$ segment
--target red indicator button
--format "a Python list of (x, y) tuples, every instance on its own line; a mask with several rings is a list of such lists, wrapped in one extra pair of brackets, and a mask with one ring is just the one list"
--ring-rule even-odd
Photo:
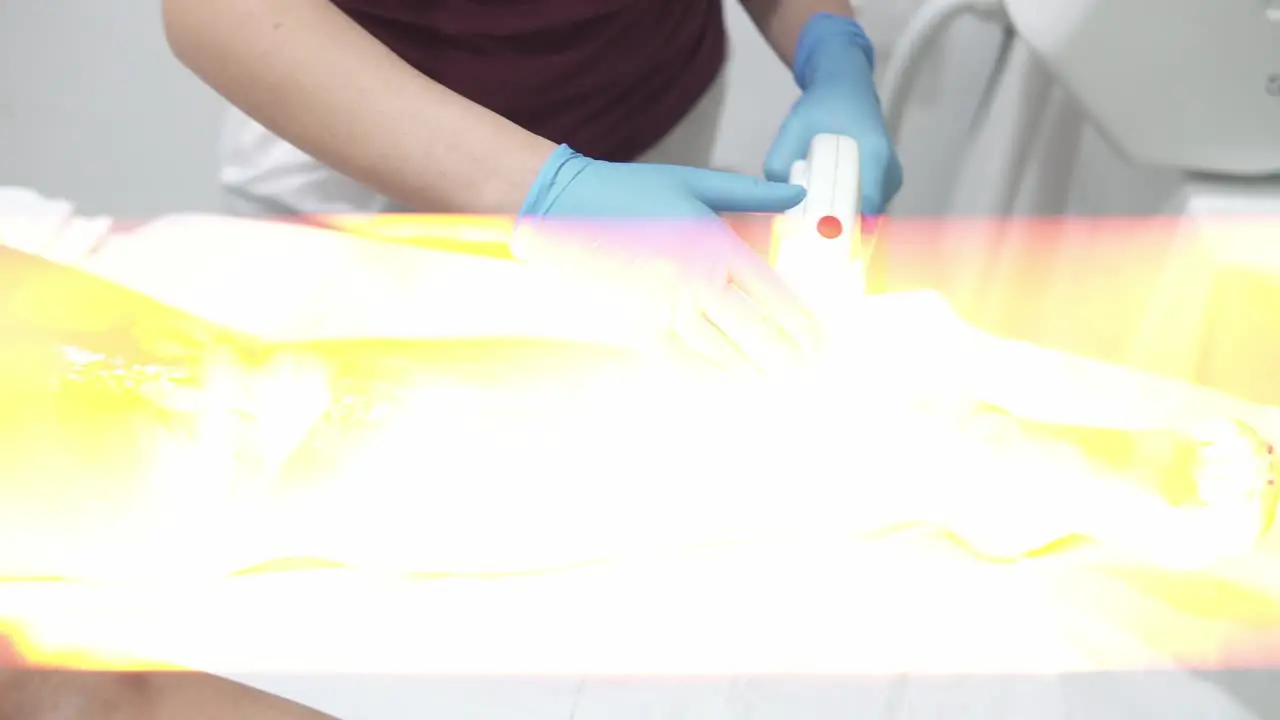
[(843, 231), (843, 227), (841, 222), (838, 218), (828, 215), (819, 219), (817, 223), (817, 231), (823, 237), (829, 239), (834, 239), (839, 237)]

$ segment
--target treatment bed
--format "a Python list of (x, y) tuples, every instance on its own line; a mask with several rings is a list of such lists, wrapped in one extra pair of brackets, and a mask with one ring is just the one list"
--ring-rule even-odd
[[(32, 664), (91, 668), (179, 668), (222, 674), (350, 720), (453, 715), (472, 717), (1066, 717), (1270, 718), (1280, 712), (1272, 670), (1280, 659), (1280, 537), (1267, 534), (1275, 493), (1260, 487), (1222, 523), (1189, 524), (1193, 537), (1143, 527), (1151, 494), (1062, 491), (1097, 467), (1062, 455), (1066, 484), (983, 482), (978, 469), (1036, 469), (1039, 456), (964, 455), (989, 437), (912, 429), (913, 416), (856, 406), (928, 398), (943, 418), (976, 397), (1022, 420), (1160, 434), (1240, 419), (1262, 438), (1280, 437), (1280, 409), (1235, 372), (1231, 392), (1021, 341), (980, 330), (970, 304), (906, 286), (876, 299), (865, 330), (870, 351), (847, 385), (768, 388), (755, 407), (737, 397), (735, 380), (701, 399), (687, 372), (626, 343), (626, 328), (603, 327), (580, 299), (556, 294), (502, 255), (500, 220), (416, 219), (411, 243), (362, 238), (373, 231), (183, 215), (129, 228), (9, 220), (0, 230), (0, 313), (10, 329), (41, 325), (62, 344), (128, 325), (139, 354), (216, 356), (220, 347), (257, 358), (253, 380), (229, 379), (228, 396), (246, 393), (274, 410), (254, 426), (248, 480), (225, 481), (226, 458), (135, 442), (132, 455), (114, 449), (141, 431), (98, 424), (101, 441), (75, 450), (96, 463), (92, 478), (73, 478), (74, 459), (52, 465), (42, 458), (21, 383), (5, 384), (9, 468), (2, 513), (0, 623)], [(392, 354), (409, 363), (431, 411), (352, 456), (297, 449), (320, 446), (312, 390), (333, 381), (307, 359), (317, 348), (331, 358)], [(1003, 539), (903, 511), (929, 493), (967, 506), (981, 528), (1005, 527), (1029, 552), (999, 552)], [(1110, 498), (1142, 520), (1104, 523), (1112, 543), (1070, 539), (1092, 502)], [(28, 342), (0, 363), (13, 378), (42, 361)], [(196, 435), (244, 444), (241, 431), (203, 416)], [(865, 456), (847, 487), (831, 468), (852, 454)], [(714, 419), (728, 424), (700, 437), (717, 451), (700, 453), (688, 436)], [(647, 451), (624, 434), (667, 425)], [(896, 445), (868, 432), (879, 423), (899, 428)], [(904, 271), (882, 285), (919, 283)]]

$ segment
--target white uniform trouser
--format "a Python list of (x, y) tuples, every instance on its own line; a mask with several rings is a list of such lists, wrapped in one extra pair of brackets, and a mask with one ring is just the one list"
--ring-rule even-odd
[[(332, 169), (278, 137), (237, 109), (231, 108), (222, 139), (220, 177), (225, 193), (226, 212), (236, 215), (257, 216), (326, 213), (377, 213), (397, 210), (395, 204), (375, 191)], [(706, 167), (712, 164), (712, 150), (723, 110), (724, 84), (722, 75), (710, 88), (679, 124), (638, 160), (645, 162)]]

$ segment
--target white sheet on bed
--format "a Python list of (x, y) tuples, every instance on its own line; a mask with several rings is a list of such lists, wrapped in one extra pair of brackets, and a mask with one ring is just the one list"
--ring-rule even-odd
[[(60, 637), (228, 675), (350, 720), (438, 717), (626, 720), (630, 718), (973, 718), (1280, 718), (1280, 692), (1246, 706), (1153, 647), (1152, 634), (1197, 633), (1199, 653), (1211, 656), (1223, 629), (1141, 597), (1118, 617), (1088, 601), (1094, 585), (1068, 597), (1059, 592), (1072, 575), (1052, 561), (1011, 566), (987, 565), (919, 537), (863, 545), (741, 551), (682, 557), (631, 568), (497, 579), (412, 580), (319, 573), (264, 575), (193, 585), (160, 584), (140, 592), (90, 586), (6, 585), (0, 593), (0, 616), (27, 617), (54, 644)], [(269, 336), (343, 334), (353, 328), (395, 330), (389, 334), (490, 334), (538, 321), (550, 336), (574, 331), (545, 321), (571, 311), (517, 315), (456, 278), (473, 259), (455, 258), (447, 270), (404, 262), (407, 251), (387, 247), (367, 255), (362, 242), (315, 230), (200, 217), (166, 220), (99, 246), (90, 270), (139, 288), (177, 307)], [(1078, 396), (1083, 413), (1098, 396), (1166, 420), (1187, 409), (1150, 406), (1154, 396), (1127, 376)], [(299, 243), (306, 243), (313, 292), (270, 314), (252, 299), (279, 292), (278, 269), (297, 262)], [(444, 316), (426, 318), (402, 310), (469, 289), (490, 323), (453, 328)], [(1005, 357), (1025, 385), (994, 388), (1012, 408), (1045, 381), (1012, 343)], [(1126, 623), (1142, 612), (1167, 619), (1168, 627), (1134, 632)], [(1264, 651), (1280, 647), (1275, 621), (1259, 627), (1254, 638)], [(1096, 677), (1065, 673), (1121, 667), (1165, 668)], [(182, 263), (196, 263), (203, 285), (173, 270)], [(202, 302), (201, 298), (225, 297), (233, 287), (245, 303)], [(357, 261), (382, 268), (382, 275), (349, 272)], [(698, 681), (658, 680), (657, 676), (713, 675)], [(810, 675), (812, 679), (766, 678), (777, 673)], [(442, 678), (456, 674), (491, 677), (468, 681)], [(1249, 419), (1267, 427), (1276, 414)], [(192, 252), (220, 244), (216, 255)]]
[[(1128, 616), (1113, 601), (1123, 590), (1099, 578), (1077, 595), (1057, 592), (1072, 573), (1088, 570), (1061, 558), (1016, 565), (984, 564), (931, 536), (917, 535), (848, 547), (722, 550), (614, 567), (499, 579), (400, 579), (325, 571), (269, 574), (181, 587), (160, 583), (148, 591), (85, 587), (7, 587), (0, 605), (45, 618), (46, 638), (96, 639), (97, 646), (207, 670), (296, 700), (346, 720), (395, 720), (428, 717), (591, 719), (744, 718), (967, 718), (1029, 720), (1044, 718), (1173, 718), (1270, 719), (1255, 697), (1249, 704), (1168, 658), (1147, 638), (1126, 628)], [(1170, 639), (1182, 632), (1202, 649), (1213, 642), (1225, 665), (1239, 639), (1186, 614), (1161, 630)], [(1135, 597), (1146, 613), (1170, 612), (1161, 599)], [(1280, 636), (1260, 627), (1257, 641), (1280, 650)]]

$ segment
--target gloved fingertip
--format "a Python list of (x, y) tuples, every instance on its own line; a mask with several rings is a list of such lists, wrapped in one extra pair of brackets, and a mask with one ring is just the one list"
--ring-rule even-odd
[(765, 178), (772, 182), (788, 182), (790, 174), (790, 163), (785, 163), (775, 158), (771, 157), (766, 160), (763, 170)]
[(761, 180), (750, 207), (741, 207), (742, 211), (771, 213), (776, 212), (784, 212), (796, 206), (804, 199), (806, 192), (803, 187), (784, 182), (767, 181)]
[(879, 214), (883, 208), (883, 199), (884, 173), (878, 170), (879, 165), (871, 165), (875, 170), (868, 168), (865, 162), (860, 169), (860, 191), (859, 198), (861, 214)]
[(793, 183), (787, 180), (783, 181), (771, 181), (775, 185), (783, 189), (788, 197), (793, 197), (797, 203), (803, 199), (807, 193), (806, 187)]
[(767, 181), (772, 188), (773, 194), (777, 201), (777, 211), (783, 211), (788, 210), (799, 204), (805, 197), (807, 192), (804, 187), (784, 181)]
[(685, 185), (697, 199), (708, 207), (718, 212), (780, 212), (792, 208), (803, 199), (805, 192), (803, 187), (784, 182), (776, 182), (742, 174), (691, 168), (683, 171)]
[(885, 185), (885, 194), (890, 201), (902, 187), (904, 178), (902, 165), (897, 157), (895, 156), (886, 171)]
[(794, 122), (784, 122), (766, 156), (763, 169), (765, 178), (774, 182), (789, 182), (793, 162), (807, 158), (809, 139)]

